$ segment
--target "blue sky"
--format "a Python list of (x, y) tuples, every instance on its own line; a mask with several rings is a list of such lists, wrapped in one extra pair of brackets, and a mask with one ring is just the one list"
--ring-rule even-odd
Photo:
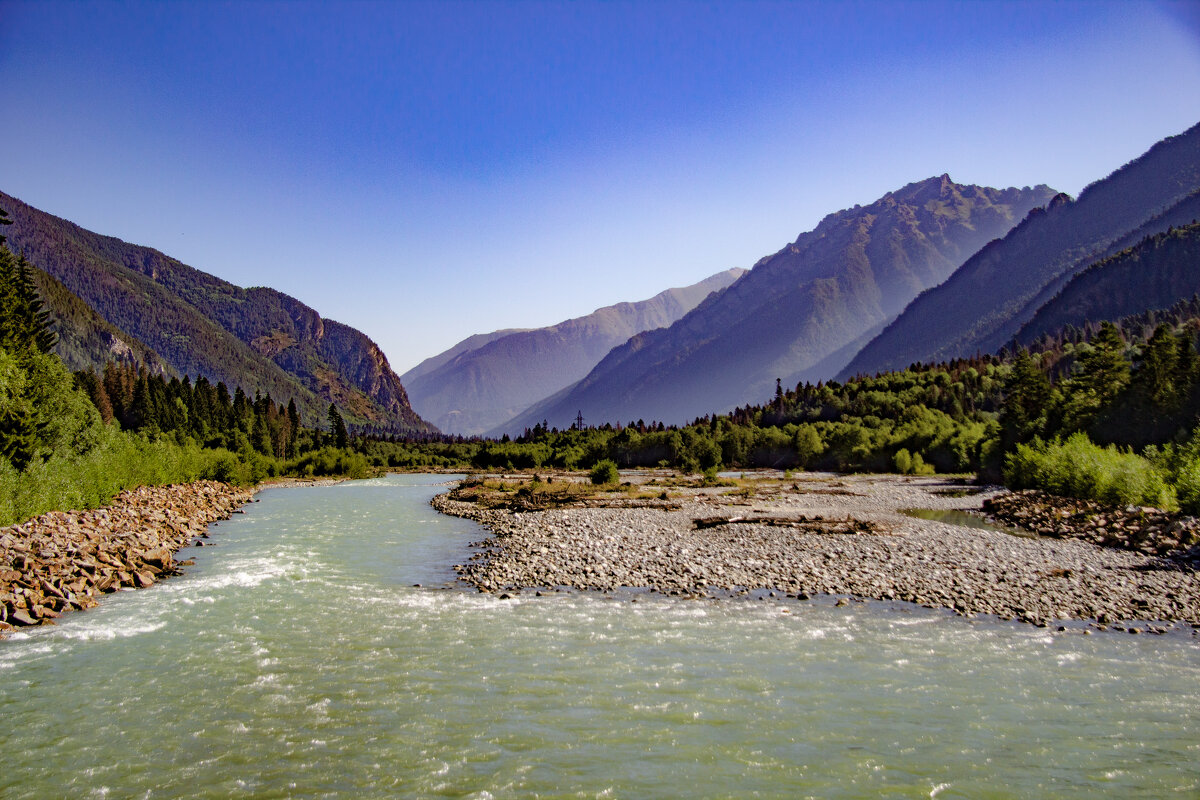
[(0, 189), (96, 231), (151, 246), (240, 285), (271, 285), (374, 337), (399, 373), (474, 332), (550, 324), (621, 300), (637, 300), (733, 266), (749, 267), (838, 209), (866, 203), (903, 184), (947, 172), (957, 181), (998, 186), (1046, 184), (1074, 194), (1168, 136), (1200, 122), (1200, 14), (1195, 3), (1130, 2), (796, 3), (601, 2), (597, 3), (0, 2), (0, 101), (8, 121), (0, 148)]

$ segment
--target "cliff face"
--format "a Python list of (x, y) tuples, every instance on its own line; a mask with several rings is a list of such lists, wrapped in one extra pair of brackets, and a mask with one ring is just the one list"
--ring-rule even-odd
[(746, 271), (738, 269), (721, 272), (689, 287), (668, 289), (647, 300), (604, 307), (588, 315), (571, 319), (546, 328), (477, 335), (447, 352), (418, 366), (404, 377), (415, 409), (445, 432), (468, 435), (484, 433), (543, 398), (579, 380), (614, 347), (637, 333), (670, 325), (714, 292), (723, 291)]
[(799, 381), (829, 379), (846, 363), (865, 338), (893, 318), (918, 292), (941, 281), (982, 245), (1004, 234), (1030, 210), (1047, 202), (1055, 193), (1047, 187), (997, 189), (957, 184), (944, 175), (906, 186), (869, 204), (828, 215), (819, 225), (773, 255), (760, 260), (748, 274), (724, 292), (704, 302), (667, 329), (644, 333), (609, 354), (586, 378), (562, 396), (533, 408), (495, 431), (513, 432), (545, 419), (553, 426), (563, 426), (580, 411), (591, 422), (625, 422), (639, 419), (678, 422), (769, 398), (779, 377), (789, 387)]
[[(0, 193), (0, 204), (14, 220), (6, 231), (11, 249), (24, 254), (132, 342), (139, 343), (162, 359), (167, 370), (243, 388), (250, 396), (261, 390), (279, 401), (294, 398), (306, 423), (324, 426), (329, 402), (339, 405), (348, 422), (395, 432), (428, 432), (434, 430), (411, 409), (404, 387), (375, 343), (356, 329), (322, 318), (318, 312), (298, 300), (271, 288), (243, 288), (188, 266), (156, 250), (93, 233)], [(101, 367), (104, 354), (97, 350), (71, 365)]]

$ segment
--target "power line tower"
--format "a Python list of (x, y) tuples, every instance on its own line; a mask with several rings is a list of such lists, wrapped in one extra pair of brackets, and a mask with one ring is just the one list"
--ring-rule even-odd
[(584, 428), (584, 419), (581, 410), (579, 410), (575, 419), (576, 429), (582, 431)]

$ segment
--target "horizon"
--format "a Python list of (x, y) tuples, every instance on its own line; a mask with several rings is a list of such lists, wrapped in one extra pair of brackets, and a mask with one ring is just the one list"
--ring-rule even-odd
[(1169, 136), (1196, 125), (1200, 98), (1200, 13), (1186, 3), (865, 3), (636, 4), (632, 3), (176, 4), (36, 3), (0, 1), (0, 95), (20, 121), (2, 152), (5, 193), (101, 234), (145, 245), (241, 286), (269, 285), (372, 337), (398, 374), (475, 333), (550, 325), (615, 303), (640, 300), (731, 268), (749, 268), (830, 214), (937, 175), (998, 188), (1044, 184), (1073, 196)]

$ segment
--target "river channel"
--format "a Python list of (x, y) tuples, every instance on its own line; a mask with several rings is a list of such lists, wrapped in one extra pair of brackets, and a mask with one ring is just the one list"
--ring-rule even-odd
[(1194, 797), (1200, 794), (1200, 644), (1185, 632), (1162, 636), (1066, 633), (998, 620), (966, 620), (938, 611), (900, 605), (759, 599), (686, 600), (643, 594), (523, 594), (507, 601), (456, 587), (452, 566), (470, 557), (469, 543), (485, 535), (473, 522), (439, 515), (428, 504), (447, 476), (398, 475), (325, 487), (267, 489), (240, 515), (211, 529), (214, 547), (192, 548), (178, 555), (197, 561), (180, 576), (148, 589), (108, 595), (97, 609), (65, 615), (56, 626), (25, 630), (0, 643), (0, 798), (581, 797)]

